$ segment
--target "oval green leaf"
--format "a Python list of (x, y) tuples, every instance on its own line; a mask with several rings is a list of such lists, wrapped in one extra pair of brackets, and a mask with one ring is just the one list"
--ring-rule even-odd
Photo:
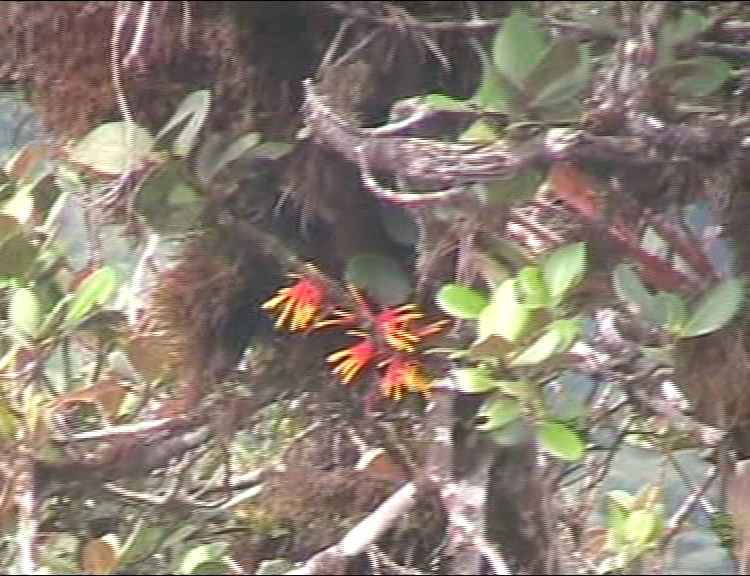
[(526, 266), (518, 273), (518, 287), (521, 294), (521, 299), (526, 306), (531, 309), (536, 309), (546, 307), (549, 301), (549, 296), (544, 282), (543, 282), (541, 269), (537, 266)]
[(519, 87), (523, 85), (529, 74), (537, 65), (542, 58), (548, 46), (548, 42), (545, 33), (538, 20), (524, 9), (517, 7), (504, 20), (494, 39), (492, 49), (492, 63), (499, 72), (511, 80)]
[(554, 304), (558, 304), (582, 279), (586, 268), (586, 245), (581, 242), (565, 244), (553, 252), (545, 259), (542, 265), (542, 271), (545, 284)]
[(481, 430), (494, 430), (502, 427), (519, 418), (521, 414), (521, 405), (517, 399), (500, 396), (494, 396), (486, 401), (478, 412), (478, 416), (486, 418), (486, 422), (477, 427)]
[(195, 91), (184, 98), (173, 115), (156, 137), (159, 139), (180, 124), (186, 122), (183, 129), (174, 140), (172, 149), (176, 157), (184, 157), (188, 155), (194, 146), (197, 135), (205, 123), (211, 105), (211, 93), (204, 89)]
[(531, 314), (531, 310), (519, 301), (516, 294), (516, 278), (510, 278), (501, 284), (493, 293), (490, 303), (481, 313), (479, 319), (479, 337), (480, 341), (491, 335), (498, 335), (511, 342), (517, 341), (528, 327)]
[(702, 297), (692, 315), (681, 332), (679, 337), (688, 338), (704, 335), (717, 330), (729, 323), (739, 310), (744, 298), (745, 286), (744, 278), (731, 278), (722, 281)]
[(352, 258), (347, 267), (345, 274), (346, 280), (358, 288), (363, 289), (382, 306), (392, 306), (405, 302), (411, 292), (411, 287), (408, 275), (398, 262), (391, 258), (377, 254), (361, 254)]
[(437, 298), (437, 304), (446, 313), (457, 318), (470, 319), (478, 318), (482, 311), (488, 304), (487, 298), (480, 292), (470, 287), (458, 284), (447, 284), (442, 287), (438, 293)]
[(627, 541), (632, 544), (638, 549), (644, 548), (654, 536), (657, 523), (655, 516), (651, 511), (644, 509), (638, 509), (631, 512), (627, 518), (624, 528), (624, 534)]
[(11, 298), (9, 306), (9, 318), (13, 326), (22, 335), (27, 336), (33, 339), (38, 335), (38, 331), (41, 323), (41, 311), (39, 302), (34, 291), (28, 288), (19, 288), (14, 293)]
[(562, 424), (555, 422), (547, 421), (540, 425), (538, 430), (540, 439), (540, 443), (543, 450), (563, 460), (573, 462), (581, 460), (585, 451), (585, 446), (579, 435), (574, 431)]
[(184, 233), (191, 229), (202, 212), (205, 205), (205, 198), (199, 194), (198, 190), (186, 182), (181, 162), (174, 161), (165, 164), (160, 168), (141, 186), (136, 199), (135, 206), (139, 213), (143, 215), (148, 223), (156, 232), (167, 235)]
[(470, 394), (479, 394), (488, 392), (496, 388), (496, 384), (491, 370), (483, 365), (478, 367), (455, 369), (454, 374), (458, 382), (459, 389), (463, 392)]
[(619, 298), (638, 309), (645, 319), (657, 325), (663, 325), (666, 319), (665, 310), (660, 307), (655, 301), (653, 296), (645, 287), (631, 265), (627, 264), (620, 264), (615, 269), (613, 276), (613, 287), (615, 292)]
[(31, 268), (34, 264), (39, 250), (32, 243), (24, 233), (20, 232), (10, 236), (0, 243), (0, 277), (14, 277), (19, 278), (24, 276)]
[(538, 364), (543, 362), (554, 355), (567, 352), (579, 336), (581, 327), (577, 319), (561, 319), (550, 324), (544, 334), (523, 351), (512, 361), (511, 366), (525, 366)]
[(74, 328), (81, 322), (97, 307), (105, 304), (117, 289), (117, 277), (115, 271), (109, 267), (102, 267), (88, 276), (80, 285), (70, 303), (65, 320), (66, 327)]
[(147, 129), (139, 125), (125, 122), (110, 122), (99, 126), (82, 138), (73, 148), (70, 156), (73, 163), (83, 165), (96, 172), (108, 175), (117, 175), (126, 173), (139, 166), (151, 151), (154, 141)]

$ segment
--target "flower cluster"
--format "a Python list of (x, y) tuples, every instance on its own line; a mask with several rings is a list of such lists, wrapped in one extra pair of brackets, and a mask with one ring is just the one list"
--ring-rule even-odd
[(356, 344), (330, 354), (326, 360), (332, 365), (331, 371), (345, 384), (353, 384), (366, 369), (374, 367), (380, 371), (380, 387), (383, 395), (399, 400), (409, 391), (428, 395), (431, 383), (418, 358), (418, 349), (426, 338), (441, 331), (446, 321), (424, 323), (422, 314), (414, 304), (407, 304), (374, 312), (361, 294), (351, 288), (351, 305), (343, 308), (332, 304), (334, 297), (325, 280), (315, 269), (310, 266), (306, 272), (292, 275), (295, 281), (289, 286), (282, 289), (262, 307), (277, 314), (276, 328), (286, 328), (293, 332), (306, 332), (328, 326), (338, 326), (348, 328), (347, 334), (360, 338)]

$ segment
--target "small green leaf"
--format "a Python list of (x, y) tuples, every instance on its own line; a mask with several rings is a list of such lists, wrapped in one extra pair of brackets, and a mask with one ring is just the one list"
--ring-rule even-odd
[(645, 287), (631, 265), (625, 264), (620, 264), (615, 269), (613, 276), (613, 288), (618, 297), (636, 308), (643, 315), (645, 319), (652, 323), (660, 326), (664, 324), (666, 317), (665, 312), (655, 301), (653, 296)]
[(666, 76), (676, 76), (676, 80), (672, 83), (672, 87), (679, 95), (699, 98), (707, 96), (719, 89), (726, 82), (732, 77), (732, 68), (730, 64), (719, 58), (711, 56), (700, 56), (695, 58), (680, 61), (668, 67), (662, 69), (661, 73)]
[(557, 38), (551, 43), (538, 63), (529, 74), (524, 83), (525, 94), (532, 102), (533, 106), (541, 92), (561, 78), (569, 76), (578, 66), (580, 55), (577, 42), (567, 38)]
[(185, 97), (173, 115), (157, 136), (157, 140), (182, 123), (187, 121), (183, 129), (174, 140), (172, 148), (176, 157), (184, 157), (188, 155), (194, 146), (197, 135), (205, 123), (211, 105), (211, 93), (207, 90), (198, 90)]
[(33, 290), (26, 288), (19, 288), (13, 294), (10, 301), (8, 314), (13, 326), (23, 335), (27, 336), (33, 339), (38, 335), (38, 331), (41, 323), (41, 311), (39, 302), (36, 295)]
[(554, 355), (567, 352), (575, 342), (580, 333), (580, 322), (576, 319), (560, 319), (550, 324), (545, 333), (527, 348), (520, 353), (511, 363), (511, 366), (524, 366), (540, 364)]
[(30, 271), (37, 258), (38, 250), (32, 243), (24, 233), (20, 232), (11, 236), (0, 242), (0, 276), (20, 278)]
[(165, 531), (162, 527), (156, 526), (148, 526), (144, 518), (140, 517), (131, 531), (128, 537), (120, 551), (119, 561), (122, 566), (126, 566), (140, 562), (152, 554), (164, 539)]
[(391, 258), (378, 254), (371, 253), (369, 254), (361, 254), (351, 259), (346, 269), (345, 276), (346, 280), (357, 287), (363, 289), (379, 303), (383, 306), (391, 306), (402, 303), (407, 300), (411, 290), (410, 280), (406, 272), (398, 262)]
[(674, 53), (675, 47), (679, 44), (690, 40), (703, 30), (704, 30), (711, 20), (696, 10), (687, 9), (681, 11), (678, 17), (667, 20), (661, 28), (657, 42), (658, 58), (658, 64), (661, 65), (672, 61), (674, 57)]
[(517, 399), (500, 396), (494, 396), (486, 401), (480, 409), (477, 415), (480, 417), (486, 418), (486, 422), (478, 427), (481, 430), (493, 430), (504, 426), (520, 417), (521, 413), (521, 405)]
[(239, 138), (222, 150), (216, 150), (215, 156), (209, 164), (205, 162), (206, 158), (201, 158), (205, 164), (204, 168), (200, 173), (201, 180), (205, 184), (209, 183), (223, 168), (240, 158), (253, 148), (260, 144), (261, 139), (261, 135), (255, 132), (251, 132)]
[(90, 274), (78, 287), (68, 309), (65, 320), (65, 325), (69, 328), (73, 328), (82, 322), (95, 308), (104, 305), (117, 290), (117, 276), (113, 269), (105, 266)]
[(493, 42), (492, 51), (492, 62), (497, 70), (520, 87), (542, 58), (547, 48), (548, 44), (545, 33), (538, 20), (523, 9), (516, 7), (504, 20)]
[(81, 164), (96, 172), (108, 175), (117, 175), (126, 173), (136, 168), (145, 160), (152, 150), (154, 140), (146, 128), (126, 122), (110, 122), (99, 126), (82, 138), (73, 148), (71, 155), (71, 159), (74, 164)]
[(470, 104), (468, 101), (457, 99), (441, 93), (432, 93), (426, 95), (420, 99), (420, 105), (423, 107), (434, 110), (441, 110), (461, 112), (462, 111), (472, 111), (476, 108)]
[(532, 310), (520, 303), (516, 294), (516, 278), (510, 278), (501, 284), (493, 293), (490, 303), (482, 312), (479, 317), (478, 340), (482, 340), (491, 335), (498, 335), (511, 342), (517, 341), (528, 327)]
[(624, 532), (626, 539), (638, 549), (641, 550), (647, 545), (654, 535), (656, 524), (656, 519), (651, 511), (643, 509), (638, 509), (631, 512), (625, 523)]
[(586, 267), (586, 245), (581, 242), (567, 244), (557, 249), (547, 257), (542, 265), (543, 276), (549, 293), (555, 306), (582, 280)]
[(546, 307), (549, 301), (549, 296), (544, 282), (542, 278), (542, 270), (537, 266), (526, 266), (517, 274), (518, 286), (521, 296), (521, 300), (529, 309), (537, 309)]
[(680, 332), (687, 321), (688, 313), (687, 304), (684, 299), (677, 294), (665, 292), (659, 292), (654, 298), (654, 305), (660, 307), (665, 311), (665, 320), (664, 327), (673, 332)]
[(233, 572), (224, 562), (218, 561), (210, 561), (199, 564), (190, 571), (185, 573), (194, 576), (203, 575), (211, 576), (232, 574)]
[(739, 310), (743, 300), (745, 289), (745, 280), (740, 278), (731, 278), (722, 281), (701, 298), (695, 310), (679, 335), (683, 338), (689, 338), (704, 335), (720, 329), (730, 322)]
[(487, 120), (480, 118), (474, 122), (458, 137), (458, 141), (463, 142), (492, 142), (497, 141), (500, 137), (497, 131)]
[(135, 206), (139, 213), (143, 215), (151, 227), (157, 232), (167, 235), (184, 233), (192, 229), (205, 206), (205, 199), (196, 188), (187, 183), (181, 162), (173, 161), (165, 164), (155, 171), (139, 189), (136, 199)]
[(463, 392), (471, 394), (480, 394), (488, 392), (496, 388), (496, 382), (490, 369), (484, 366), (456, 369), (454, 373), (457, 379), (459, 388)]
[(546, 421), (541, 424), (538, 429), (539, 433), (541, 446), (543, 450), (563, 460), (570, 461), (578, 461), (582, 459), (585, 451), (585, 446), (579, 435), (574, 431), (562, 424), (556, 422)]
[(480, 292), (470, 287), (458, 284), (446, 284), (439, 291), (437, 297), (437, 304), (443, 311), (450, 315), (458, 318), (469, 319), (478, 318), (483, 309), (487, 306), (487, 298)]
[(635, 503), (635, 496), (627, 492), (620, 490), (613, 490), (608, 493), (610, 504), (625, 513), (628, 516)]
[(8, 214), (0, 213), (0, 244), (17, 233), (21, 232), (21, 227), (17, 218)]
[(525, 203), (531, 199), (538, 191), (546, 176), (542, 171), (534, 169), (529, 169), (522, 171), (514, 177), (506, 180), (497, 180), (475, 185), (475, 189), (481, 199), (485, 202), (493, 204), (512, 205), (517, 205)]
[(550, 119), (555, 116), (549, 113), (553, 111), (567, 111), (566, 104), (578, 96), (588, 84), (593, 66), (593, 60), (589, 45), (581, 45), (577, 47), (578, 53), (578, 63), (571, 73), (560, 76), (542, 89), (529, 106), (533, 109), (545, 109), (544, 119)]
[(528, 382), (518, 381), (508, 381), (502, 380), (494, 382), (495, 387), (507, 395), (512, 397), (523, 398), (528, 397), (530, 390)]
[(298, 564), (283, 558), (274, 558), (276, 559), (267, 560), (260, 562), (255, 572), (255, 576), (272, 576), (282, 574), (286, 574), (298, 567)]
[[(479, 85), (475, 93), (469, 101), (487, 111), (504, 113), (515, 115), (519, 112), (519, 105), (520, 97), (518, 89), (493, 66), (489, 58), (483, 51), (479, 50), (478, 53), (483, 70)], [(498, 139), (496, 134), (491, 140)]]
[[(198, 546), (192, 549), (186, 554), (181, 563), (178, 572), (180, 574), (196, 574), (195, 570), (200, 566), (206, 563), (213, 562), (219, 562), (226, 551), (227, 547), (226, 543), (217, 542)], [(225, 573), (220, 570), (219, 574)]]

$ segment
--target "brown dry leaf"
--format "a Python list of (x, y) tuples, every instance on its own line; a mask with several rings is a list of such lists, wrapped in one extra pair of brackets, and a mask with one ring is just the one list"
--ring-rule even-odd
[(54, 403), (52, 407), (53, 412), (58, 410), (72, 403), (88, 403), (96, 405), (105, 417), (111, 419), (115, 417), (124, 399), (128, 392), (128, 388), (115, 374), (111, 374), (95, 384), (60, 396)]
[(117, 552), (112, 544), (100, 538), (88, 541), (85, 545), (82, 554), (82, 564), (84, 571), (89, 574), (100, 575), (108, 575), (113, 573), (117, 566)]
[(391, 456), (383, 448), (375, 448), (369, 450), (362, 456), (357, 464), (355, 469), (367, 477), (372, 479), (394, 481), (405, 481), (407, 477), (402, 467), (394, 462)]

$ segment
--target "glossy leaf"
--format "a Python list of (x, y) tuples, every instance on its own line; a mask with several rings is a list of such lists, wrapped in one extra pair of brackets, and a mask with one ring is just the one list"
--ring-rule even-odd
[[(487, 111), (505, 113), (513, 115), (518, 113), (520, 96), (517, 88), (495, 68), (487, 55), (481, 49), (478, 53), (482, 66), (482, 74), (479, 85), (470, 102)], [(497, 139), (496, 135), (492, 140)]]
[(538, 20), (526, 11), (517, 7), (504, 20), (500, 29), (494, 39), (492, 49), (492, 62), (497, 70), (518, 86), (522, 86), (532, 70), (536, 67), (546, 51), (548, 44), (545, 33)]
[(455, 369), (454, 374), (458, 382), (459, 389), (463, 392), (471, 394), (479, 394), (488, 392), (496, 388), (496, 383), (492, 372), (489, 368), (482, 366), (477, 367)]
[(211, 561), (202, 563), (194, 567), (191, 571), (186, 573), (190, 575), (206, 575), (210, 576), (223, 575), (228, 575), (233, 573), (231, 569), (224, 563), (219, 561)]
[(20, 333), (33, 339), (38, 335), (38, 331), (42, 320), (40, 305), (36, 295), (34, 291), (28, 288), (19, 288), (12, 295), (9, 306), (9, 318), (14, 326)]
[(483, 309), (487, 306), (488, 302), (487, 298), (481, 293), (475, 289), (470, 287), (458, 284), (447, 284), (440, 289), (437, 295), (437, 304), (446, 313), (457, 318), (470, 319), (478, 318)]
[(537, 266), (526, 266), (521, 270), (517, 276), (517, 283), (521, 296), (522, 301), (529, 309), (536, 309), (546, 307), (549, 301), (549, 296), (544, 282), (542, 278), (542, 270)]
[(106, 175), (120, 175), (135, 169), (147, 158), (152, 149), (154, 141), (147, 129), (141, 126), (124, 122), (110, 122), (99, 126), (87, 134), (74, 146), (70, 156), (71, 160), (74, 164), (81, 164), (98, 173)]
[(520, 353), (511, 363), (511, 366), (525, 366), (538, 364), (543, 362), (554, 355), (567, 352), (575, 342), (580, 333), (580, 323), (575, 319), (560, 319), (550, 324), (545, 333), (527, 348)]
[(657, 301), (655, 301), (653, 296), (645, 287), (631, 265), (625, 264), (620, 264), (615, 269), (613, 276), (613, 288), (618, 297), (634, 307), (649, 321), (657, 325), (663, 325), (666, 319), (666, 311), (659, 306)]
[(745, 280), (738, 278), (731, 278), (722, 281), (702, 297), (680, 334), (681, 338), (689, 338), (704, 335), (717, 330), (729, 323), (739, 310), (744, 299), (745, 287)]
[(156, 232), (167, 235), (184, 233), (190, 230), (194, 225), (205, 206), (205, 199), (198, 190), (188, 183), (180, 163), (176, 161), (168, 163), (161, 167), (141, 186), (136, 199), (136, 208)]
[(644, 548), (653, 537), (657, 523), (653, 513), (649, 510), (643, 509), (637, 509), (632, 511), (625, 522), (624, 530), (625, 538), (638, 549)]
[(664, 310), (665, 319), (664, 323), (664, 327), (674, 332), (680, 332), (688, 319), (688, 309), (687, 304), (683, 298), (678, 294), (666, 292), (659, 292), (654, 298), (654, 305), (659, 307)]
[(198, 546), (192, 549), (186, 554), (181, 563), (178, 572), (180, 574), (195, 574), (194, 570), (198, 569), (199, 566), (212, 562), (219, 562), (226, 550), (227, 546), (225, 543), (212, 543)]
[(577, 66), (568, 74), (560, 76), (554, 81), (541, 89), (529, 106), (533, 109), (541, 109), (545, 111), (543, 117), (550, 120), (556, 115), (551, 112), (567, 111), (566, 105), (575, 99), (588, 84), (593, 67), (593, 59), (589, 45), (578, 45), (577, 50)]
[(65, 324), (69, 328), (74, 328), (81, 322), (96, 308), (105, 304), (115, 293), (118, 283), (115, 271), (109, 267), (102, 267), (91, 274), (79, 285), (66, 313)]
[[(213, 148), (205, 148), (201, 150), (200, 160), (198, 164), (201, 168), (198, 173), (203, 183), (208, 184), (220, 171), (231, 163), (237, 160), (261, 143), (261, 135), (255, 132), (251, 132), (242, 136), (223, 149), (219, 145)], [(205, 155), (212, 154), (207, 158)]]
[(525, 94), (531, 101), (533, 107), (542, 92), (561, 78), (567, 77), (578, 67), (580, 55), (577, 42), (566, 38), (560, 38), (554, 40), (545, 51), (542, 57), (530, 73), (524, 82)]
[(409, 277), (400, 264), (393, 259), (385, 256), (373, 253), (355, 256), (348, 264), (345, 274), (346, 280), (358, 288), (363, 289), (379, 303), (383, 306), (392, 306), (405, 302), (410, 294), (411, 288)]
[(531, 310), (520, 302), (516, 294), (516, 278), (511, 278), (502, 283), (493, 293), (490, 303), (481, 313), (479, 319), (479, 340), (482, 340), (488, 336), (493, 334), (501, 336), (507, 341), (514, 342), (520, 338), (528, 327), (531, 315)]
[(542, 423), (539, 427), (539, 436), (542, 449), (547, 452), (563, 460), (570, 461), (577, 461), (581, 460), (585, 452), (585, 446), (578, 433), (564, 425), (556, 422), (547, 421)]
[(0, 242), (0, 277), (12, 277), (21, 278), (28, 272), (34, 264), (39, 250), (33, 244), (24, 233), (20, 232), (11, 236)]
[(683, 96), (700, 98), (711, 94), (720, 88), (732, 77), (732, 66), (724, 60), (711, 56), (700, 56), (687, 60), (683, 60), (666, 69), (662, 70), (663, 73), (672, 76), (676, 76), (676, 80), (672, 84), (672, 88), (679, 94)]
[(521, 416), (521, 405), (517, 399), (497, 395), (487, 400), (480, 409), (477, 415), (486, 419), (485, 423), (481, 424), (478, 428), (482, 430), (492, 430), (500, 428), (515, 420)]
[(196, 139), (206, 120), (211, 104), (211, 96), (209, 90), (198, 90), (186, 96), (170, 119), (156, 137), (159, 139), (184, 122), (185, 124), (182, 130), (173, 141), (172, 149), (175, 156), (184, 157), (188, 155), (194, 146)]
[(565, 244), (553, 252), (545, 259), (542, 268), (544, 280), (554, 304), (558, 304), (582, 280), (586, 266), (586, 245), (581, 242)]

